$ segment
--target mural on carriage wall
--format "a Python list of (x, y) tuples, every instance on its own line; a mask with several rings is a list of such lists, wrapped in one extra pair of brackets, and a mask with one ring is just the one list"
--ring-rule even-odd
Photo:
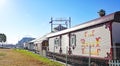
[(81, 48), (80, 52), (81, 54), (79, 55), (89, 56), (90, 52), (91, 54), (91, 56), (94, 57), (98, 57), (103, 58), (107, 57), (107, 53), (110, 53), (111, 43), (111, 36), (109, 26), (108, 28), (106, 24), (101, 24), (103, 25), (96, 26), (93, 28), (87, 29), (78, 33), (77, 35), (81, 35), (77, 38), (79, 39), (79, 43), (80, 45), (79, 46), (81, 47), (80, 50)]
[(91, 55), (99, 55), (101, 50), (100, 47), (101, 43), (101, 39), (103, 39), (99, 36), (95, 36), (95, 30), (90, 30), (92, 31), (85, 31), (84, 34), (84, 38), (80, 39), (80, 41), (82, 45), (81, 44), (82, 49), (80, 50), (82, 50), (82, 54), (89, 54), (89, 50), (91, 49)]

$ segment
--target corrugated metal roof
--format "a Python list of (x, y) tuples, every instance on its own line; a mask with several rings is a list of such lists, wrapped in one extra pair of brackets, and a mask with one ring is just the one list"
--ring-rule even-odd
[(52, 33), (47, 33), (47, 34), (43, 36), (36, 39), (35, 39), (34, 43), (40, 43), (45, 40), (47, 40), (47, 35), (51, 34)]

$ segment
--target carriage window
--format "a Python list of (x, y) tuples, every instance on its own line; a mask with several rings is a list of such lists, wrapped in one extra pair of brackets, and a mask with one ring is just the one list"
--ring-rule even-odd
[(60, 39), (59, 38), (55, 38), (54, 41), (55, 46), (60, 46)]
[(73, 34), (71, 36), (71, 41), (70, 45), (72, 46), (76, 46), (76, 36), (77, 35)]

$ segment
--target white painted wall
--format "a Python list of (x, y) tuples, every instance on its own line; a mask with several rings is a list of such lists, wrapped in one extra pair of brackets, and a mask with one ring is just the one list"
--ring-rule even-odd
[[(72, 53), (75, 55), (89, 56), (89, 45), (93, 46), (91, 48), (91, 53), (92, 51), (91, 56), (96, 57), (98, 57), (103, 58), (107, 56), (106, 52), (107, 54), (107, 52), (110, 53), (111, 41), (110, 32), (109, 28), (104, 28), (107, 26), (103, 25), (100, 25), (102, 26), (91, 28), (92, 29), (87, 29), (73, 33), (76, 34), (76, 45), (75, 49), (72, 49)], [(97, 47), (97, 40), (96, 42), (97, 38), (99, 38), (100, 37), (99, 41), (98, 44), (99, 42), (99, 47)], [(82, 41), (80, 40), (84, 39), (85, 40), (85, 44), (82, 44)], [(84, 50), (85, 51), (82, 50), (83, 48)], [(98, 49), (98, 53), (97, 51)]]
[(68, 34), (64, 34), (66, 35), (62, 35), (62, 41), (61, 39), (62, 49), (62, 53), (65, 54), (66, 54), (66, 48), (69, 47), (69, 38)]
[[(89, 45), (93, 46), (91, 48), (91, 56), (94, 57), (105, 58), (107, 56), (107, 52), (110, 53), (111, 43), (111, 37), (109, 28), (106, 28), (106, 25), (103, 25), (96, 27), (83, 30), (71, 33), (76, 35), (76, 43), (75, 50), (74, 48), (73, 50), (71, 46), (72, 51), (72, 55), (87, 56), (89, 56)], [(64, 34), (66, 35), (62, 35), (61, 39), (62, 49), (62, 53), (65, 54), (66, 54), (66, 46), (69, 46), (69, 38), (68, 34)], [(57, 37), (53, 37), (49, 39), (49, 51), (54, 52), (54, 39)], [(56, 48), (55, 47), (55, 52), (59, 53), (59, 51), (60, 47)], [(85, 40), (85, 44), (82, 44), (81, 40), (83, 39)], [(99, 42), (99, 46), (97, 46), (97, 42), (98, 44)], [(83, 50), (84, 48), (84, 52)], [(98, 39), (98, 42), (97, 41)]]
[[(49, 38), (49, 51), (52, 52), (59, 53), (60, 47), (61, 46), (55, 46), (54, 43), (55, 38), (61, 38), (58, 36), (56, 37)], [(54, 50), (54, 48), (55, 48), (55, 49)]]

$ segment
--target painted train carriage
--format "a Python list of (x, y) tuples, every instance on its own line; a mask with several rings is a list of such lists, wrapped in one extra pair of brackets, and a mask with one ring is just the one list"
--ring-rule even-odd
[(94, 20), (90, 21), (87, 22), (74, 27), (57, 32), (52, 33), (48, 35), (47, 34), (49, 46), (48, 55), (57, 59), (67, 60), (65, 59), (67, 53), (68, 61), (71, 62), (72, 62), (80, 64), (88, 64), (89, 59), (90, 61), (100, 65), (100, 64), (104, 66), (105, 66), (106, 63), (107, 65), (107, 61), (113, 59), (120, 59), (120, 12), (117, 12), (110, 14), (99, 18)]

